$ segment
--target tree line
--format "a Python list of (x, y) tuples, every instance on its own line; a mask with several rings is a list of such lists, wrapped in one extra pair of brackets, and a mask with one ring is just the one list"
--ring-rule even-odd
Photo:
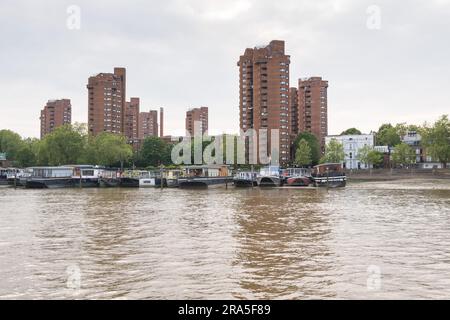
[[(395, 165), (406, 166), (416, 163), (416, 154), (414, 149), (409, 145), (402, 141), (402, 137), (406, 135), (409, 131), (415, 131), (421, 135), (421, 146), (426, 149), (426, 154), (432, 157), (436, 161), (442, 164), (444, 168), (450, 161), (450, 122), (447, 115), (443, 115), (436, 121), (433, 124), (425, 123), (421, 126), (413, 125), (408, 125), (404, 123), (393, 125), (388, 123), (381, 125), (377, 132), (375, 132), (375, 146), (386, 146), (393, 148), (392, 159)], [(305, 133), (301, 133), (294, 142), (294, 164), (301, 166), (306, 166), (315, 165), (319, 163), (335, 163), (344, 162), (345, 154), (342, 144), (335, 139), (331, 139), (326, 148), (325, 153), (321, 158), (319, 143), (313, 134)], [(382, 164), (384, 160), (384, 155), (370, 146), (364, 146), (358, 152), (358, 158), (363, 164), (378, 166)], [(341, 135), (348, 135), (361, 134), (361, 131), (355, 128), (349, 128), (341, 133)]]
[[(89, 135), (86, 125), (80, 124), (60, 126), (42, 139), (30, 138), (23, 139), (19, 134), (9, 130), (0, 130), (0, 153), (6, 153), (8, 159), (13, 161), (13, 165), (23, 167), (94, 163), (94, 164), (112, 167), (157, 167), (161, 165), (171, 166), (171, 153), (173, 145), (158, 137), (147, 137), (136, 151), (131, 147), (124, 136), (105, 132), (94, 137)], [(408, 145), (401, 141), (401, 137), (406, 135), (408, 131), (417, 131), (422, 137), (422, 144), (428, 155), (445, 166), (450, 160), (450, 122), (445, 114), (432, 124), (425, 123), (421, 126), (401, 124), (383, 124), (375, 134), (375, 145), (393, 147), (392, 159), (396, 165), (407, 165), (415, 163), (416, 157), (415, 151)], [(345, 157), (343, 146), (336, 140), (331, 140), (327, 146), (324, 154), (322, 155), (319, 142), (313, 134), (304, 131), (298, 135), (293, 144), (293, 164), (300, 166), (309, 166), (327, 162), (342, 162)], [(363, 163), (376, 166), (381, 165), (384, 157), (382, 153), (375, 150), (369, 145), (359, 150), (358, 159)], [(341, 134), (361, 134), (357, 128), (351, 128)], [(201, 144), (203, 151), (211, 142), (205, 141)], [(224, 151), (226, 147), (224, 138)]]
[(157, 137), (149, 137), (144, 140), (139, 150), (134, 151), (132, 147), (128, 144), (125, 136), (105, 132), (95, 136), (88, 135), (86, 125), (74, 124), (59, 127), (42, 139), (30, 138), (22, 139), (20, 135), (10, 130), (0, 130), (0, 153), (6, 153), (8, 159), (12, 161), (13, 165), (20, 167), (43, 166), (55, 166), (73, 164), (95, 164), (110, 167), (130, 167), (134, 165), (143, 167), (152, 166), (157, 166), (170, 163), (170, 145)]

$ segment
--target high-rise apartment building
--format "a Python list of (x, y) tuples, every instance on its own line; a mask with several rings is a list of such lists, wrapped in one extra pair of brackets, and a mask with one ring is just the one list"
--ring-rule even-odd
[(89, 78), (87, 87), (88, 91), (88, 129), (90, 134), (96, 135), (102, 132), (108, 132), (120, 134), (125, 134), (125, 110), (126, 88), (126, 68), (114, 68), (114, 73), (101, 73), (95, 76)]
[(293, 87), (291, 89), (290, 87), (289, 102), (289, 108), (291, 116), (290, 118), (291, 122), (290, 124), (291, 134), (291, 138), (294, 139), (299, 134), (298, 117), (298, 92), (297, 88)]
[(49, 100), (43, 110), (41, 110), (40, 119), (41, 126), (40, 129), (40, 135), (41, 139), (47, 134), (51, 133), (54, 129), (60, 126), (67, 124), (71, 124), (71, 103), (70, 99), (61, 99), (59, 100)]
[(124, 134), (127, 138), (128, 143), (133, 145), (137, 145), (139, 141), (139, 124), (140, 102), (140, 98), (130, 98), (130, 101), (125, 103), (124, 130)]
[(191, 136), (194, 135), (194, 128), (195, 122), (201, 122), (201, 133), (203, 134), (208, 131), (208, 107), (199, 107), (201, 108), (197, 108), (189, 109), (186, 113), (186, 130)]
[(312, 78), (299, 79), (298, 92), (298, 123), (300, 132), (309, 132), (315, 135), (319, 142), (323, 153), (325, 149), (325, 138), (328, 133), (327, 91), (328, 85), (328, 81), (322, 80), (322, 77), (310, 77)]
[[(279, 130), (279, 163), (283, 165), (288, 163), (290, 159), (290, 121), (289, 98), (289, 76), (290, 56), (285, 54), (285, 41), (273, 40), (267, 46), (263, 46), (252, 48), (247, 48), (237, 63), (239, 67), (240, 77), (240, 128), (244, 131), (251, 129), (255, 129), (259, 136), (259, 129), (267, 129), (268, 133), (268, 152), (272, 149), (271, 138), (271, 132), (274, 128)], [(272, 164), (276, 159), (272, 159)]]
[(158, 135), (158, 114), (157, 110), (151, 110), (148, 112), (141, 112), (139, 115), (139, 139), (145, 139), (146, 137), (153, 136), (157, 137)]
[(161, 107), (160, 110), (160, 137), (163, 138), (164, 136), (164, 108)]

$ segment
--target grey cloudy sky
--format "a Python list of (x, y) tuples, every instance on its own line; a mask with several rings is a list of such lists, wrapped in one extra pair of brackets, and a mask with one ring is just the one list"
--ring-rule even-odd
[[(9, 128), (25, 136), (39, 136), (39, 111), (48, 99), (65, 97), (72, 100), (74, 121), (87, 122), (87, 80), (89, 76), (101, 72), (112, 72), (114, 66), (127, 67), (127, 97), (140, 96), (143, 111), (164, 105), (166, 113), (165, 134), (184, 134), (184, 116), (187, 108), (204, 105), (210, 107), (210, 133), (238, 133), (238, 70), (236, 63), (245, 48), (268, 43), (272, 39), (286, 40), (286, 53), (291, 55), (291, 85), (296, 85), (298, 77), (321, 75), (329, 81), (329, 133), (334, 134), (354, 125), (367, 133), (384, 122), (399, 122), (420, 123), (433, 120), (450, 110), (450, 0), (373, 1), (345, 0), (304, 1), (222, 0), (112, 1), (100, 0), (42, 1), (0, 0), (1, 63), (0, 84), (1, 91), (0, 112), (0, 129)], [(81, 10), (81, 30), (69, 30), (66, 25), (69, 5), (78, 5)], [(376, 4), (381, 10), (381, 29), (367, 28), (367, 8)]]

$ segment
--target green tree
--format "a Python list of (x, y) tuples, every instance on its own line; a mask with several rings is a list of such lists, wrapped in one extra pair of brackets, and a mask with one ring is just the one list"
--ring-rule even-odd
[(371, 150), (368, 154), (367, 159), (368, 159), (368, 163), (370, 164), (378, 167), (379, 166), (383, 163), (383, 153), (380, 152), (375, 150)]
[(86, 135), (81, 126), (77, 125), (74, 126), (70, 125), (65, 125), (55, 129), (54, 131), (44, 137), (40, 144), (38, 157), (41, 163), (52, 165), (79, 164), (83, 158), (87, 140)]
[(395, 164), (400, 165), (408, 165), (412, 164), (416, 162), (416, 156), (415, 152), (408, 144), (404, 143), (401, 143), (396, 146), (395, 147), (393, 153), (393, 160)]
[(18, 134), (10, 130), (0, 130), (0, 153), (6, 153), (8, 159), (14, 160), (16, 157), (18, 152), (22, 146), (23, 145), (21, 136)]
[(376, 141), (377, 145), (395, 146), (401, 142), (400, 136), (397, 131), (397, 129), (390, 124), (383, 124), (379, 129), (377, 134), (376, 135)]
[(106, 132), (104, 132), (91, 139), (89, 150), (94, 155), (95, 163), (101, 165), (108, 166), (112, 166), (120, 163), (121, 168), (123, 169), (124, 163), (131, 159), (133, 154), (132, 147), (127, 144), (127, 140), (125, 136)]
[(376, 166), (380, 165), (383, 161), (383, 154), (373, 149), (373, 147), (366, 145), (358, 150), (358, 159), (363, 163), (370, 167), (371, 165)]
[(325, 154), (321, 159), (321, 163), (340, 163), (344, 161), (345, 155), (344, 149), (342, 144), (340, 143), (335, 139), (331, 139), (329, 143), (326, 145), (326, 149)]
[(426, 152), (434, 159), (435, 159), (441, 163), (445, 169), (450, 161), (450, 122), (447, 115), (443, 115), (431, 126), (425, 124), (421, 131), (422, 137), (422, 143), (426, 148)]
[(399, 123), (395, 125), (395, 129), (400, 138), (406, 135), (409, 130), (409, 128), (407, 124), (405, 123)]
[(146, 167), (151, 166), (156, 167), (162, 164), (166, 165), (171, 163), (171, 145), (167, 144), (165, 141), (158, 137), (152, 137), (147, 137), (144, 141), (142, 147), (140, 151), (139, 161), (141, 165)]
[(34, 166), (38, 165), (38, 157), (40, 140), (33, 138), (29, 138), (24, 140), (20, 149), (18, 150), (16, 158), (16, 164), (21, 167), (27, 167)]
[(358, 150), (358, 155), (357, 157), (360, 161), (368, 166), (370, 166), (369, 157), (370, 152), (374, 149), (368, 145), (366, 145)]
[(301, 139), (296, 151), (295, 156), (295, 164), (302, 166), (304, 166), (311, 165), (312, 161), (311, 152), (311, 148), (310, 148), (308, 143), (305, 139)]
[[(320, 148), (320, 144), (317, 138), (312, 134), (308, 132), (303, 132), (298, 135), (294, 142), (293, 147), (294, 153), (298, 148), (301, 140), (305, 140), (310, 148), (311, 152), (311, 157), (312, 163), (310, 164), (314, 165), (318, 164), (320, 160), (321, 151)], [(294, 154), (295, 157), (295, 153)]]
[(405, 136), (409, 131), (416, 131), (416, 132), (420, 130), (420, 126), (415, 125), (411, 124), (408, 125), (407, 123), (400, 123), (395, 125), (395, 129), (398, 135), (401, 137)]
[(411, 124), (407, 126), (407, 131), (413, 131), (420, 132), (421, 128), (420, 126), (412, 124)]
[(350, 128), (346, 130), (341, 133), (341, 135), (360, 135), (362, 134), (361, 131), (355, 128)]

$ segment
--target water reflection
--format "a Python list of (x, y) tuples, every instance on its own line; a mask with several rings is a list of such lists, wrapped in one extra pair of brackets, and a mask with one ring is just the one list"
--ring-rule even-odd
[[(239, 250), (233, 263), (242, 267), (240, 286), (251, 293), (247, 298), (297, 298), (303, 295), (316, 295), (315, 288), (309, 288), (305, 285), (311, 272), (319, 272), (326, 273), (330, 266), (321, 262), (321, 257), (327, 257), (332, 254), (323, 240), (330, 234), (330, 226), (326, 218), (320, 210), (320, 205), (326, 196), (323, 192), (312, 190), (304, 190), (256, 189), (241, 193), (240, 201), (236, 207), (236, 222), (240, 227), (235, 235), (236, 240), (239, 241)], [(323, 283), (324, 286), (332, 283)]]

